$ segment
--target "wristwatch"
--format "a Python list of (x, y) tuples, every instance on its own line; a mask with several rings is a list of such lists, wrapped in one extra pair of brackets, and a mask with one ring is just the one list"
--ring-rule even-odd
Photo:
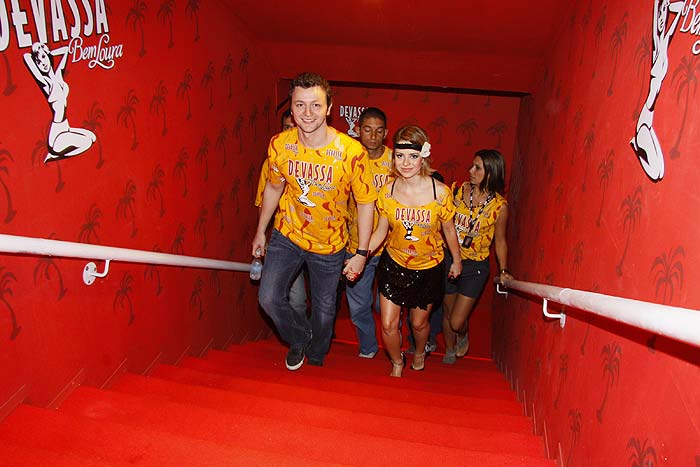
[(369, 256), (369, 250), (363, 249), (357, 249), (355, 252), (356, 255), (358, 255), (362, 256), (366, 258)]

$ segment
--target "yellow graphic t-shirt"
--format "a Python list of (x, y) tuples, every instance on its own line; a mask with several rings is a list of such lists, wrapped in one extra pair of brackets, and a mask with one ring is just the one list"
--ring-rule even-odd
[(380, 191), (377, 203), (378, 212), (387, 219), (389, 224), (389, 233), (385, 244), (387, 252), (395, 262), (406, 268), (414, 270), (423, 270), (437, 266), (444, 259), (443, 240), (441, 232), (441, 223), (452, 219), (455, 213), (455, 208), (452, 194), (449, 188), (444, 185), (437, 187), (436, 199), (423, 206), (417, 207), (404, 206), (393, 198), (391, 191), (394, 183), (390, 182), (384, 185)]
[[(377, 193), (380, 191), (381, 187), (387, 183), (391, 178), (391, 171), (393, 164), (393, 151), (389, 148), (385, 146), (384, 151), (381, 156), (376, 159), (368, 158), (370, 170), (372, 175), (372, 184)], [(353, 196), (351, 195), (348, 212), (348, 219), (349, 239), (348, 250), (353, 253), (358, 247), (357, 207)], [(379, 216), (375, 209), (372, 231), (376, 228)], [(373, 255), (381, 254), (383, 248), (382, 246), (373, 253)]]
[(359, 203), (373, 203), (378, 195), (372, 187), (371, 172), (368, 165), (368, 156), (361, 144), (347, 135), (330, 128), (336, 135), (326, 147), (315, 149), (306, 148), (299, 142), (297, 129), (288, 130), (273, 137), (268, 148), (269, 176), (272, 183), (287, 183), (279, 202), (279, 210), (275, 218), (275, 228), (304, 250), (320, 254), (333, 254), (343, 249), (348, 241), (347, 223), (348, 198), (351, 192)]
[(254, 203), (255, 207), (261, 207), (264, 190), (267, 183), (269, 171), (269, 160), (266, 158), (263, 163), (262, 166), (258, 182), (257, 190)]
[[(457, 211), (454, 220), (460, 247), (460, 258), (478, 261), (484, 260), (489, 256), (491, 243), (494, 236), (496, 222), (501, 209), (508, 202), (498, 193), (484, 206), (476, 205), (469, 209), (469, 193), (470, 185), (466, 183), (459, 188), (454, 200)], [(466, 237), (472, 237), (471, 241), (464, 242)], [(470, 231), (470, 218), (473, 226)]]

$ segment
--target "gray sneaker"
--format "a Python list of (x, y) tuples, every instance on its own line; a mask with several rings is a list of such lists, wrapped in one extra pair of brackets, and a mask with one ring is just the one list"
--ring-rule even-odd
[(358, 357), (368, 359), (372, 359), (375, 357), (376, 353), (377, 352), (362, 353), (361, 351), (358, 355)]
[(437, 350), (437, 346), (436, 342), (429, 340), (430, 341), (426, 342), (425, 348), (425, 352), (427, 353), (431, 353)]
[(452, 351), (447, 351), (444, 356), (442, 360), (442, 363), (451, 365), (456, 363), (456, 355), (454, 350)]

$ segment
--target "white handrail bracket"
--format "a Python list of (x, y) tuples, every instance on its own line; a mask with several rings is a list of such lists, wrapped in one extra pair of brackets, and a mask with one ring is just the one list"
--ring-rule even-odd
[(542, 310), (545, 317), (555, 319), (559, 319), (560, 323), (560, 327), (563, 328), (565, 327), (566, 319), (566, 315), (563, 313), (554, 314), (547, 311), (548, 309), (548, 300), (544, 297), (543, 300)]
[(105, 270), (101, 273), (97, 273), (97, 265), (93, 262), (88, 263), (84, 268), (83, 273), (83, 280), (86, 285), (92, 285), (94, 282), (96, 277), (105, 277), (108, 273), (109, 269), (109, 265), (111, 260), (107, 259), (105, 262)]
[(501, 289), (501, 284), (500, 282), (496, 282), (496, 292), (499, 294), (507, 296), (506, 297), (507, 299), (508, 295), (508, 292)]

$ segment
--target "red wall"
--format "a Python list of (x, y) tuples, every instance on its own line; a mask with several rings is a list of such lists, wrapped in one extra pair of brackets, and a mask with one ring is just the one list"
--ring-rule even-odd
[[(700, 198), (696, 195), (698, 179), (696, 155), (700, 132), (694, 110), (700, 97), (695, 91), (700, 60), (690, 52), (697, 37), (677, 30), (670, 47), (668, 69), (656, 106), (653, 125), (665, 153), (666, 175), (658, 184), (649, 181), (630, 146), (640, 109), (649, 88), (653, 2), (594, 1), (574, 3), (547, 58), (537, 91), (522, 104), (512, 184), (511, 263), (517, 278), (692, 309), (700, 308), (700, 289), (694, 286), (700, 277), (697, 267), (700, 254)], [(494, 354), (535, 419), (538, 432), (545, 434), (551, 457), (559, 457), (564, 465), (700, 465), (700, 392), (699, 350), (569, 309), (566, 328), (541, 317), (541, 302), (513, 293), (507, 300), (498, 299), (494, 320)], [(689, 11), (688, 25), (695, 12)]]
[[(229, 11), (216, 2), (110, 2), (107, 12), (109, 45), (122, 45), (122, 54), (109, 69), (69, 58), (64, 77), (70, 88), (67, 110), (70, 126), (93, 129), (98, 139), (88, 151), (71, 159), (45, 164), (47, 129), (53, 113), (25, 65), (15, 28), (1, 32), (10, 43), (0, 56), (0, 81), (3, 128), (0, 141), (0, 230), (4, 233), (248, 262), (249, 245), (257, 215), (251, 203), (257, 172), (270, 135), (277, 129), (275, 82), (271, 69)], [(100, 385), (121, 368), (141, 372), (156, 360), (171, 362), (186, 353), (197, 354), (209, 347), (270, 332), (261, 318), (246, 274), (113, 262), (108, 276), (89, 287), (82, 283), (81, 272), (87, 261), (2, 254), (0, 260), (0, 401), (25, 398), (38, 405), (49, 404), (72, 379)], [(29, 18), (24, 30), (36, 40), (35, 20), (28, 2), (21, 2)], [(50, 9), (46, 9), (49, 49), (68, 44), (68, 40), (53, 41)], [(100, 35), (85, 35), (84, 46), (98, 44)], [(75, 22), (69, 8), (64, 7), (68, 29)]]
[[(390, 146), (395, 130), (407, 124), (417, 124), (426, 130), (431, 140), (433, 165), (445, 178), (447, 183), (461, 183), (466, 179), (475, 151), (484, 148), (497, 148), (504, 153), (509, 171), (515, 142), (516, 128), (520, 98), (509, 97), (441, 92), (428, 88), (420, 90), (392, 89), (342, 85), (333, 87), (334, 99), (330, 123), (340, 131), (349, 132), (349, 125), (344, 115), (358, 115), (362, 108), (372, 106), (381, 108), (387, 115), (389, 132), (386, 142)], [(470, 318), (470, 356), (491, 357), (491, 318), (490, 314), (493, 292), (488, 286)], [(496, 260), (492, 258), (492, 270), (497, 268)]]

